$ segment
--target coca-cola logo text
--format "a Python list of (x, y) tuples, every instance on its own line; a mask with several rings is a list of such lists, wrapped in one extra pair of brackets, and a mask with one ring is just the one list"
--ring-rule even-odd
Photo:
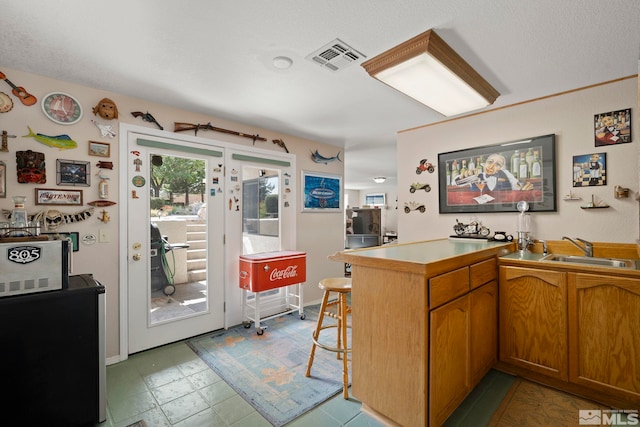
[(270, 281), (282, 280), (283, 279), (295, 277), (297, 276), (297, 266), (287, 266), (286, 269), (280, 270), (277, 268), (273, 269), (270, 274)]

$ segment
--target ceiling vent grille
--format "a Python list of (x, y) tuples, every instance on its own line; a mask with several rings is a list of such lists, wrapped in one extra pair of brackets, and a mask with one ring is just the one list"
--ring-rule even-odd
[(338, 71), (343, 69), (366, 56), (351, 47), (339, 39), (334, 40), (310, 54), (305, 58), (319, 65), (332, 71)]

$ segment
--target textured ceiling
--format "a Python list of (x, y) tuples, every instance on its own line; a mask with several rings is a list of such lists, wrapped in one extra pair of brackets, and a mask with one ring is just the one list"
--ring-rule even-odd
[[(493, 108), (638, 73), (640, 53), (640, 2), (636, 0), (539, 0), (526, 2), (514, 0), (423, 0), (383, 1), (359, 0), (277, 0), (195, 0), (184, 2), (169, 0), (114, 0), (99, 3), (85, 0), (0, 0), (0, 65), (245, 123), (345, 147), (345, 186), (356, 189), (372, 186), (372, 176), (387, 175), (393, 184), (396, 174), (396, 131), (444, 120), (442, 116), (367, 76), (361, 65), (362, 59), (335, 73), (304, 58), (336, 37), (370, 58), (431, 27), (501, 93)], [(271, 62), (276, 56), (289, 56), (294, 62), (289, 70), (276, 69)]]

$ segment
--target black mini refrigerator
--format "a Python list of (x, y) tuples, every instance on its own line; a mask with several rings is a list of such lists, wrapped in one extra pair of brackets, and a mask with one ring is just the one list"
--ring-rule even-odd
[(0, 376), (2, 383), (0, 391), (1, 424), (9, 425), (93, 426), (106, 419), (105, 312), (105, 288), (89, 274), (68, 276), (68, 287), (44, 292), (10, 296), (0, 298)]

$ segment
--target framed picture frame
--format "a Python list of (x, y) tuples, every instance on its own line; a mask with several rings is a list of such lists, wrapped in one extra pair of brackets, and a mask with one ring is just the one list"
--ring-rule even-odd
[(606, 153), (593, 153), (583, 155), (573, 156), (573, 163), (572, 167), (573, 173), (573, 187), (578, 187), (601, 186), (607, 185), (607, 174)]
[(6, 192), (6, 171), (7, 173), (6, 163), (2, 161), (0, 161), (0, 198), (6, 198), (7, 193)]
[(336, 175), (307, 171), (302, 170), (302, 212), (342, 212), (342, 176)]
[(89, 141), (88, 144), (88, 154), (92, 156), (105, 157), (110, 157), (110, 144), (105, 142)]
[(555, 135), (551, 134), (524, 139), (438, 154), (439, 202), (439, 213), (471, 213), (516, 212), (516, 206), (519, 201), (526, 201), (529, 205), (529, 211), (557, 211), (555, 141)]
[(40, 234), (52, 236), (53, 240), (58, 240), (67, 239), (71, 242), (72, 246), (72, 251), (75, 252), (79, 251), (79, 232), (46, 232)]
[(626, 109), (602, 113), (594, 115), (594, 125), (595, 147), (605, 146), (631, 142), (631, 123), (632, 117), (630, 108)]
[(50, 205), (79, 206), (83, 205), (83, 191), (78, 189), (68, 190), (37, 188), (35, 190), (35, 205)]
[(85, 161), (81, 161), (57, 159), (56, 162), (56, 181), (57, 185), (80, 186), (90, 186), (90, 163)]

